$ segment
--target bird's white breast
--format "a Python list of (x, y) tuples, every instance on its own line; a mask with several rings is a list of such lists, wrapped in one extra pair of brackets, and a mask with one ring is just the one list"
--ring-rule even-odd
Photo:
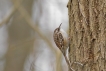
[(68, 36), (66, 32), (62, 29), (60, 29), (60, 33), (62, 34), (65, 39), (68, 39)]

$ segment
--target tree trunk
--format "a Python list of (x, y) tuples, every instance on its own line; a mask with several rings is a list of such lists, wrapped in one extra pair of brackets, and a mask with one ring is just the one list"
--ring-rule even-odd
[(70, 44), (69, 55), (69, 59), (72, 65), (72, 68), (76, 71), (76, 70), (79, 71), (106, 71), (106, 52), (105, 54), (106, 50), (106, 0), (69, 0), (67, 7), (68, 7), (69, 17), (69, 28)]

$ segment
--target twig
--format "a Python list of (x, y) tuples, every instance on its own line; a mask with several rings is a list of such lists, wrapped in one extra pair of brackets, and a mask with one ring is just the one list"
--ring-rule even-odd
[(17, 7), (14, 7), (14, 6), (10, 9), (10, 13), (4, 17), (2, 21), (0, 22), (0, 26), (1, 26), (6, 23), (8, 23), (10, 19), (16, 11), (23, 0), (20, 0), (22, 1), (18, 3)]
[(6, 23), (8, 23), (8, 22), (13, 15), (15, 13), (16, 9), (15, 7), (12, 7), (10, 13), (4, 17), (2, 21), (0, 22), (0, 26), (1, 26)]
[[(28, 25), (36, 32), (37, 32), (40, 37), (45, 41), (46, 41), (46, 43), (50, 46), (51, 50), (53, 50), (54, 53), (57, 53), (57, 51), (53, 46), (49, 39), (45, 36), (43, 34), (39, 28), (35, 26), (34, 27), (34, 22), (33, 21), (30, 17), (28, 13), (23, 7), (22, 5), (19, 5), (18, 10), (20, 13), (24, 18), (27, 22)], [(14, 6), (17, 7), (17, 3), (16, 5), (14, 1)]]

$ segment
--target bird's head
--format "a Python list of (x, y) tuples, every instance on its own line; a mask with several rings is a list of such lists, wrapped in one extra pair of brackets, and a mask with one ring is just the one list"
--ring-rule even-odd
[(58, 32), (57, 33), (60, 31), (61, 27), (61, 24), (63, 23), (61, 23), (58, 28), (56, 28), (54, 32)]

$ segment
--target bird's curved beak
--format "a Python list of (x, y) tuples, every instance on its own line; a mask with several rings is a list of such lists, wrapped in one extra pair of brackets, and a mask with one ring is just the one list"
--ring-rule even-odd
[(61, 23), (59, 27), (59, 31), (60, 30), (61, 24), (63, 23)]

